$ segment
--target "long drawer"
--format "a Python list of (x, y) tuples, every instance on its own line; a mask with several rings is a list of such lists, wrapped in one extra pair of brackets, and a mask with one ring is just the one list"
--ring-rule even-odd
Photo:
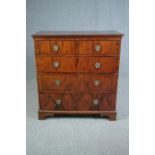
[(78, 42), (75, 40), (39, 40), (35, 41), (35, 50), (36, 54), (47, 54), (55, 56), (58, 55), (75, 55), (76, 53), (77, 45), (79, 49), (78, 54), (81, 55), (118, 55), (119, 51), (119, 41), (113, 40), (94, 40), (96, 41), (88, 40), (81, 40)]
[(50, 94), (41, 94), (39, 95), (40, 99), (40, 109), (43, 110), (47, 110), (66, 111), (104, 111), (113, 110), (115, 109), (115, 105), (114, 101), (115, 99), (115, 95), (113, 94), (92, 93), (83, 93), (79, 94), (71, 93), (54, 93)]
[(39, 87), (39, 91), (80, 91), (94, 91), (111, 92), (115, 92), (117, 81), (117, 76), (113, 75), (97, 75), (83, 74), (79, 74), (78, 76), (75, 74), (68, 75), (56, 74), (39, 74), (38, 77)]
[(38, 72), (57, 72), (55, 73), (62, 72), (73, 72), (90, 73), (114, 73), (118, 71), (118, 58), (116, 57), (77, 57), (79, 58), (73, 57), (55, 57), (41, 56), (37, 56), (36, 59), (37, 64), (37, 68)]

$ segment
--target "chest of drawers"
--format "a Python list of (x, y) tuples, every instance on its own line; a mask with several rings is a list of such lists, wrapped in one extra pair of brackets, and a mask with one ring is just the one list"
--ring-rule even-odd
[(38, 88), (39, 104), (38, 119), (44, 119), (49, 116), (52, 116), (60, 114), (74, 114), (79, 115), (92, 114), (96, 115), (105, 116), (112, 120), (116, 120), (116, 105), (117, 89), (120, 55), (120, 50), (122, 34), (118, 32), (112, 31), (98, 31), (94, 32), (90, 31), (76, 32), (61, 32), (63, 31), (45, 32), (41, 31), (33, 35), (34, 42), (37, 78)]

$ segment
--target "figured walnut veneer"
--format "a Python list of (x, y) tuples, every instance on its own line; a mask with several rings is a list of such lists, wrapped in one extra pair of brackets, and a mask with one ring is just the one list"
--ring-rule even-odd
[(112, 31), (79, 31), (74, 32), (60, 31), (55, 31), (53, 32), (39, 32), (33, 35), (35, 51), (35, 55), (37, 75), (38, 88), (39, 100), (39, 108), (38, 115), (39, 119), (44, 119), (48, 116), (52, 116), (61, 114), (66, 115), (94, 115), (98, 114), (101, 116), (105, 116), (110, 118), (110, 120), (116, 120), (116, 104), (118, 79), (120, 56), (120, 50), (122, 34), (118, 32)]

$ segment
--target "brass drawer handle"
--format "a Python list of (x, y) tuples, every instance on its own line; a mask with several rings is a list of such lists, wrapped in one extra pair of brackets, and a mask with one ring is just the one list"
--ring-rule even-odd
[(59, 80), (55, 80), (55, 84), (56, 86), (60, 86), (61, 85), (61, 81)]
[(93, 102), (94, 107), (95, 106), (99, 105), (99, 100), (98, 99), (94, 99)]
[(52, 48), (54, 52), (58, 52), (59, 50), (59, 46), (57, 45), (53, 45), (53, 47)]
[(58, 68), (60, 65), (58, 61), (54, 61), (53, 63), (53, 67), (56, 68)]
[(96, 62), (95, 65), (96, 70), (97, 69), (101, 68), (101, 63), (100, 62)]
[(100, 80), (94, 80), (94, 84), (95, 86), (99, 86), (100, 84)]
[(101, 51), (101, 45), (95, 45), (95, 51), (97, 52)]
[(55, 102), (56, 105), (61, 105), (62, 102), (61, 99), (56, 99)]

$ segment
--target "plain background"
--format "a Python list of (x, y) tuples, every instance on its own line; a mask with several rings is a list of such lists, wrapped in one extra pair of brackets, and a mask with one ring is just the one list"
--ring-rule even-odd
[[(27, 155), (31, 155), (35, 154), (42, 155), (42, 154), (49, 155), (59, 155), (63, 154), (74, 155), (81, 155), (85, 154), (90, 155), (94, 154), (99, 155), (107, 154), (106, 155), (128, 155), (128, 93), (128, 83), (128, 44), (128, 6), (128, 0), (43, 0), (27, 0), (27, 41), (26, 45), (27, 49), (27, 96)], [(118, 120), (110, 123), (107, 119), (87, 118), (52, 118), (42, 122), (37, 120), (38, 101), (34, 57), (34, 44), (31, 35), (40, 30), (65, 30), (69, 31), (76, 30), (116, 30), (124, 34), (122, 39), (121, 56), (120, 66), (119, 81), (117, 104)]]

